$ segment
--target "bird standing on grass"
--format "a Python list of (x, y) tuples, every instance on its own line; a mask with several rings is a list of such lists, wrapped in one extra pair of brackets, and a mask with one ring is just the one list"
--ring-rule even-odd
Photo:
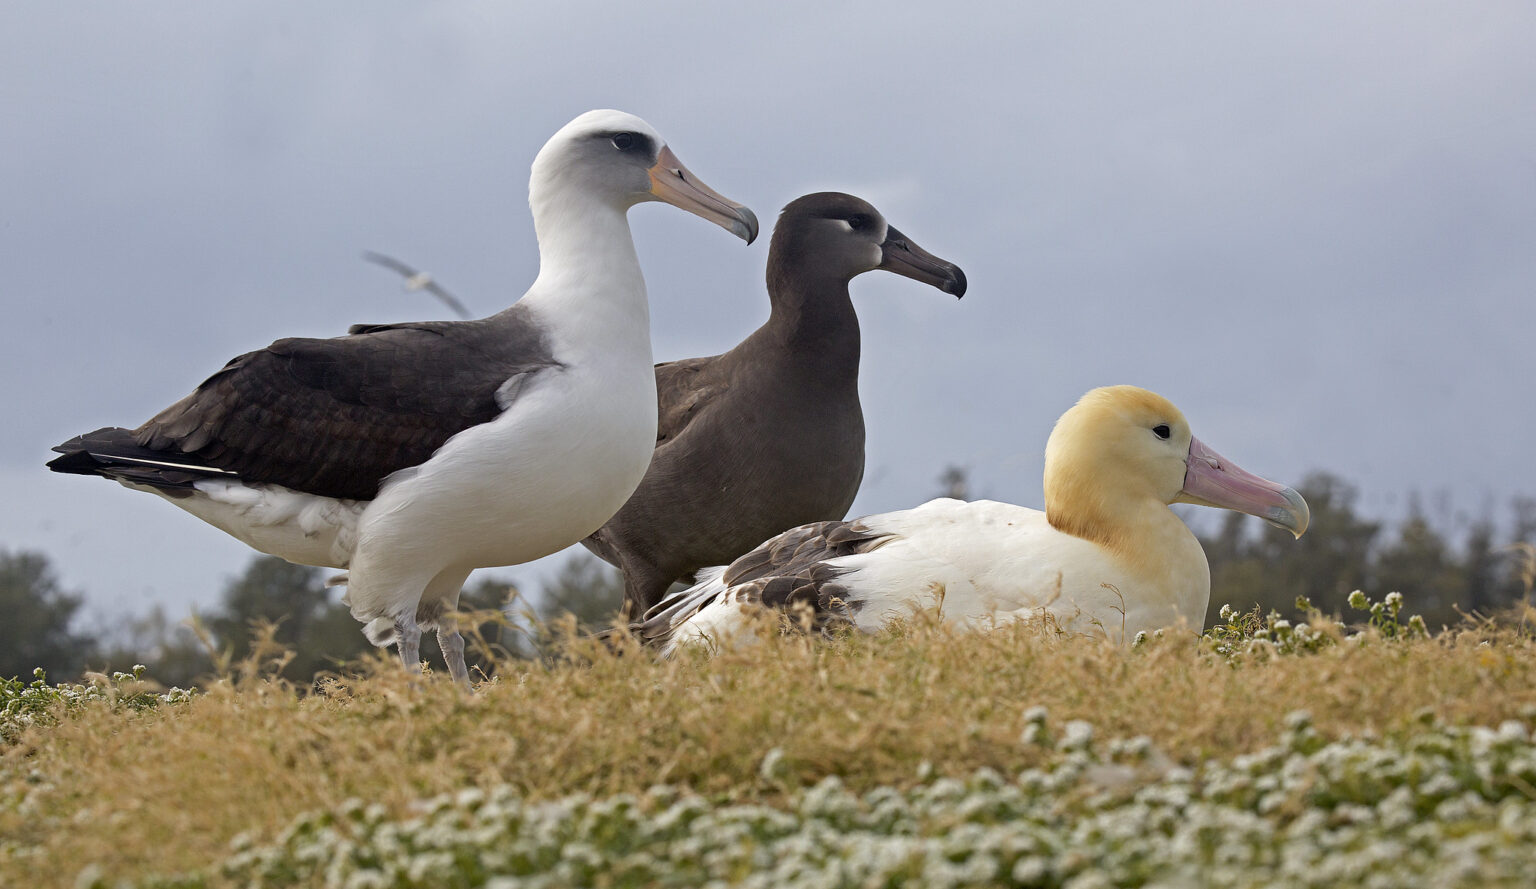
[(820, 193), (800, 197), (784, 208), (773, 233), (766, 269), (771, 315), (759, 329), (725, 354), (663, 363), (655, 367), (660, 409), (655, 455), (642, 483), (620, 511), (582, 543), (624, 573), (626, 612), (637, 617), (657, 602), (674, 581), (703, 567), (729, 562), (773, 534), (806, 522), (843, 518), (854, 499), (863, 476), (865, 432), (858, 392), (860, 329), (849, 292), (851, 278), (879, 268), (926, 283), (959, 298), (966, 290), (966, 277), (957, 266), (930, 254), (896, 229), (871, 204), (845, 193)]
[(680, 644), (725, 642), (765, 609), (808, 608), (819, 625), (843, 624), (870, 631), (917, 607), (935, 607), (944, 620), (966, 624), (1048, 617), (1064, 630), (1130, 641), (1137, 633), (1182, 625), (1200, 631), (1209, 601), (1209, 568), (1198, 539), (1167, 506), (1177, 502), (1219, 507), (1254, 515), (1301, 536), (1310, 521), (1306, 503), (1296, 491), (1245, 472), (1194, 438), (1183, 415), (1165, 398), (1134, 386), (1093, 389), (1059, 419), (1045, 448), (1044, 512), (999, 502), (938, 499), (909, 510), (798, 527), (775, 537), (723, 568), (711, 569), (696, 586), (668, 597), (648, 613), (639, 634), (670, 652)]
[(160, 496), (259, 550), (297, 563), (347, 569), (347, 601), (374, 645), (396, 644), (406, 666), (418, 669), (420, 631), (435, 628), (451, 675), (467, 683), (463, 644), (451, 617), (463, 582), (476, 567), (518, 564), (556, 551), (587, 536), (626, 501), (649, 465), (657, 420), (647, 297), (627, 218), (630, 206), (660, 199), (719, 224), (751, 243), (758, 229), (751, 211), (718, 195), (693, 176), (646, 121), (617, 111), (592, 111), (572, 120), (546, 143), (533, 163), (528, 195), (540, 248), (539, 275), (522, 299), (498, 314), (475, 321), (358, 325), (345, 338), (284, 340), (234, 359), (189, 394), (136, 429), (106, 428), (69, 440), (49, 466), (56, 471), (100, 475)]

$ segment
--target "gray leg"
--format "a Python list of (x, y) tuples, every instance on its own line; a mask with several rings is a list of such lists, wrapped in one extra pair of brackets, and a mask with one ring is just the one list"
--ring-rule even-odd
[(420, 646), (421, 632), (412, 615), (401, 615), (396, 622), (397, 646), (402, 663), (408, 672), (419, 673), (421, 669)]
[(470, 684), (464, 656), (465, 644), (457, 629), (455, 611), (461, 589), (469, 574), (469, 570), (445, 569), (427, 584), (416, 612), (417, 625), (434, 628), (450, 675), (454, 681), (466, 687)]
[(437, 627), (437, 638), (451, 676), (454, 681), (465, 688), (470, 688), (470, 683), (464, 656), (465, 642), (456, 627), (456, 621), (453, 615), (449, 614), (440, 618)]

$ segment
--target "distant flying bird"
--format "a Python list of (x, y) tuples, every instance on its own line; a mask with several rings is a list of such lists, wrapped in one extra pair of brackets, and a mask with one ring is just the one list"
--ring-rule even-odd
[(842, 193), (817, 193), (798, 198), (785, 207), (775, 227), (766, 264), (771, 318), (742, 342), (722, 355), (662, 363), (655, 368), (661, 410), (655, 455), (643, 481), (624, 507), (583, 544), (624, 573), (626, 614), (636, 618), (657, 602), (673, 582), (703, 567), (727, 563), (778, 532), (808, 522), (844, 518), (857, 493), (865, 466), (865, 430), (858, 390), (861, 333), (849, 290), (851, 278), (879, 268), (920, 281), (960, 298), (967, 281), (960, 268), (921, 249), (864, 200)]
[(418, 669), (421, 629), (435, 629), (452, 677), (467, 683), (463, 643), (452, 618), (462, 584), (476, 567), (516, 564), (556, 552), (592, 532), (626, 501), (650, 462), (658, 422), (646, 292), (626, 213), (637, 202), (660, 199), (719, 224), (750, 243), (758, 230), (754, 215), (696, 180), (647, 122), (614, 110), (582, 114), (551, 137), (534, 160), (528, 193), (540, 250), (540, 273), (521, 301), (486, 319), (354, 326), (348, 337), (284, 340), (234, 359), (190, 394), (136, 429), (106, 428), (69, 440), (49, 466), (56, 471), (100, 475), (160, 496), (258, 549), (298, 563), (347, 569), (347, 603), (374, 645), (397, 644), (403, 663)]
[(406, 291), (425, 291), (436, 297), (460, 318), (467, 320), (471, 318), (471, 313), (456, 297), (436, 282), (431, 274), (417, 270), (399, 260), (387, 255), (365, 250), (362, 257), (366, 260), (392, 270), (403, 276)]
[(820, 626), (842, 624), (870, 632), (914, 608), (933, 607), (948, 622), (985, 626), (992, 622), (1049, 617), (1063, 630), (1129, 641), (1139, 632), (1183, 625), (1197, 633), (1202, 628), (1209, 599), (1210, 570), (1198, 539), (1167, 506), (1177, 502), (1219, 507), (1255, 515), (1300, 537), (1310, 521), (1306, 503), (1296, 491), (1243, 471), (1192, 436), (1184, 416), (1167, 399), (1137, 387), (1117, 386), (1092, 390), (1059, 419), (1045, 448), (1044, 512), (1003, 503), (936, 499), (914, 509), (795, 528), (767, 541), (723, 569), (710, 569), (696, 586), (666, 598), (645, 617), (640, 636), (669, 650), (692, 641), (723, 645), (764, 609), (806, 608)]

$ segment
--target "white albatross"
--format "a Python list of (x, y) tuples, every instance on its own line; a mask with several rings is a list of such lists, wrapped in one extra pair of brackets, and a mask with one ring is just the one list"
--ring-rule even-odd
[(347, 569), (347, 603), (376, 645), (396, 644), (406, 666), (418, 669), (420, 631), (435, 628), (452, 677), (467, 682), (462, 643), (452, 617), (463, 582), (474, 568), (522, 563), (567, 547), (598, 529), (632, 494), (651, 460), (658, 420), (646, 291), (626, 215), (640, 201), (664, 200), (753, 241), (758, 223), (750, 211), (719, 196), (687, 171), (653, 128), (632, 114), (593, 110), (573, 120), (548, 141), (533, 162), (528, 193), (541, 255), (538, 276), (524, 296), (499, 314), (473, 321), (353, 326), (348, 337), (284, 340), (234, 359), (190, 394), (136, 429), (105, 428), (65, 442), (49, 466), (56, 471), (104, 476), (156, 494), (261, 551), (303, 564)]
[(1194, 438), (1183, 415), (1167, 399), (1139, 387), (1119, 386), (1093, 389), (1059, 419), (1045, 451), (1045, 512), (999, 502), (938, 499), (909, 510), (802, 526), (780, 534), (725, 567), (701, 572), (701, 582), (658, 603), (640, 626), (640, 635), (669, 653), (682, 643), (725, 644), (765, 608), (809, 608), (819, 625), (848, 624), (869, 632), (916, 608), (935, 607), (947, 621), (978, 625), (1048, 616), (1064, 630), (1126, 641), (1139, 632), (1182, 625), (1199, 631), (1208, 606), (1210, 579), (1206, 557), (1196, 537), (1168, 507), (1177, 502), (1219, 507), (1256, 515), (1300, 537), (1310, 520), (1306, 503), (1296, 491), (1243, 471)]

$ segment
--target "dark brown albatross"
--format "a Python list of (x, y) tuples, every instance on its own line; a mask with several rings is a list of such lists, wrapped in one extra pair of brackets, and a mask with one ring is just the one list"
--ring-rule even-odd
[(657, 364), (659, 423), (655, 453), (643, 481), (620, 511), (582, 544), (625, 574), (625, 614), (634, 619), (658, 602), (671, 583), (705, 566), (728, 563), (780, 531), (806, 523), (843, 518), (854, 499), (863, 476), (865, 432), (858, 392), (860, 330), (848, 288), (852, 277), (879, 268), (924, 282), (960, 298), (967, 281), (960, 268), (923, 250), (895, 228), (869, 203), (847, 194), (829, 192), (802, 196), (785, 207), (773, 232), (767, 266), (771, 318), (736, 347), (720, 355)]

